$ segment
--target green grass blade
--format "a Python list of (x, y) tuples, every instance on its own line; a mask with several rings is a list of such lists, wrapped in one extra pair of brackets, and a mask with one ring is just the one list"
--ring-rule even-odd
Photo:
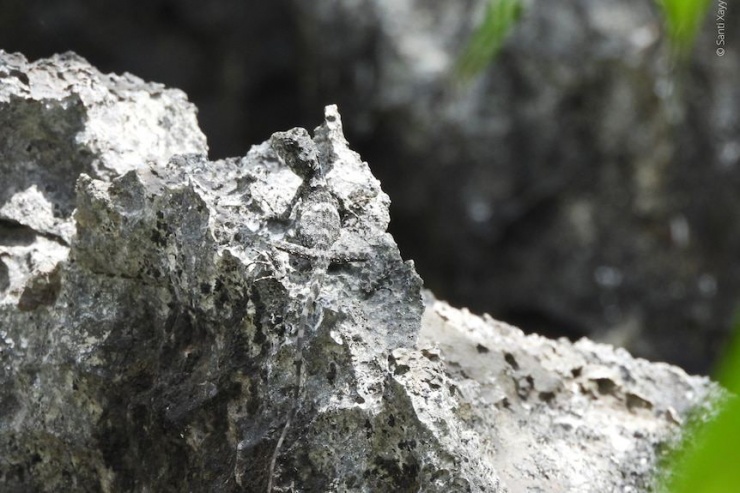
[(500, 50), (506, 37), (522, 13), (522, 0), (489, 0), (483, 21), (473, 33), (461, 56), (458, 61), (456, 72), (460, 78), (466, 80), (475, 76), (491, 63)]
[(676, 54), (683, 56), (687, 54), (693, 45), (700, 27), (711, 3), (711, 0), (656, 0), (663, 10), (664, 22), (668, 36)]

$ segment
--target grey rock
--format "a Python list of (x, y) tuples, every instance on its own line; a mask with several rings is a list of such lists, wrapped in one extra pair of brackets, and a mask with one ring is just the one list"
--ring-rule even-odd
[[(19, 56), (0, 53), (0, 66), (22, 82), (41, 67), (48, 74), (75, 72), (85, 84), (47, 76), (52, 102), (29, 91), (3, 101), (0, 111), (20, 116), (47, 154), (37, 154), (28, 166), (8, 169), (1, 193), (11, 201), (29, 168), (67, 193), (49, 196), (69, 212), (52, 225), (15, 216), (0, 229), (4, 271), (0, 309), (0, 481), (3, 491), (265, 491), (270, 484), (274, 491), (556, 491), (639, 490), (652, 482), (657, 458), (654, 448), (675, 439), (689, 410), (711, 404), (719, 390), (705, 378), (691, 377), (673, 367), (634, 359), (624, 351), (584, 341), (575, 345), (524, 335), (514, 328), (429, 300), (424, 307), (420, 280), (411, 262), (404, 262), (387, 228), (389, 200), (365, 163), (347, 146), (337, 108), (330, 105), (312, 137), (302, 128), (276, 134), (242, 158), (208, 161), (192, 109), (181, 93), (158, 88), (136, 79), (102, 75), (77, 57), (63, 56), (28, 64)], [(83, 101), (75, 111), (66, 106), (30, 119), (26, 109), (77, 98)], [(165, 128), (142, 116), (138, 104), (115, 104), (130, 97), (147, 102), (144, 115), (169, 115)], [(97, 151), (85, 166), (73, 167), (81, 140)], [(79, 130), (46, 137), (40, 130), (62, 126)], [(19, 148), (8, 138), (0, 152), (13, 157)], [(111, 131), (111, 122), (131, 122), (131, 132)], [(85, 100), (84, 92), (106, 95), (102, 100)], [(64, 237), (64, 224), (74, 225), (74, 234)], [(18, 128), (10, 118), (9, 134)]]
[(461, 402), (457, 415), (496, 450), (486, 458), (511, 492), (633, 492), (656, 491), (656, 466), (678, 437), (677, 431), (691, 411), (710, 410), (712, 404), (722, 397), (722, 391), (705, 377), (691, 377), (677, 367), (633, 358), (625, 350), (583, 339), (575, 343), (524, 334), (521, 330), (487, 316), (478, 317), (465, 310), (454, 309), (446, 303), (430, 299), (422, 323), (419, 345), (428, 348), (426, 354), (438, 354)]
[(207, 153), (206, 139), (198, 127), (195, 108), (180, 90), (166, 89), (162, 84), (144, 84), (142, 80), (129, 74), (121, 76), (102, 74), (83, 59), (71, 53), (30, 63), (21, 55), (0, 52), (0, 125), (3, 129), (0, 139), (0, 176), (4, 177), (0, 191), (0, 225), (3, 229), (3, 243), (0, 247), (0, 286), (4, 287), (2, 295), (17, 298), (25, 281), (32, 272), (46, 272), (67, 255), (67, 249), (75, 228), (71, 215), (75, 205), (74, 182), (82, 172), (99, 179), (110, 179), (151, 161), (166, 161), (175, 153)]

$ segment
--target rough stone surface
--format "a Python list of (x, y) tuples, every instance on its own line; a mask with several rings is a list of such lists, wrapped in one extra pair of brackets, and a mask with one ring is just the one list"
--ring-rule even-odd
[(0, 50), (0, 160), (0, 226), (4, 240), (0, 247), (0, 301), (4, 296), (17, 297), (31, 272), (46, 272), (67, 255), (67, 249), (75, 228), (71, 215), (75, 205), (74, 183), (81, 172), (98, 179), (110, 179), (149, 161), (166, 161), (175, 153), (207, 153), (206, 139), (198, 127), (195, 108), (180, 90), (167, 89), (160, 84), (144, 84), (142, 80), (131, 75), (103, 75), (83, 59), (70, 53), (31, 63), (19, 54), (8, 54)]
[[(48, 151), (16, 159), (27, 164), (3, 170), (1, 197), (12, 203), (29, 168), (68, 195), (48, 195), (65, 207), (55, 231), (23, 214), (4, 221), (0, 233), (4, 271), (0, 316), (0, 488), (6, 491), (265, 491), (271, 482), (274, 491), (533, 491), (641, 491), (651, 483), (658, 449), (675, 438), (689, 410), (706, 404), (717, 390), (710, 382), (669, 366), (632, 359), (626, 352), (586, 341), (573, 344), (524, 335), (516, 329), (427, 299), (425, 313), (420, 280), (411, 263), (403, 261), (387, 229), (389, 200), (365, 163), (346, 144), (337, 107), (327, 107), (324, 122), (310, 138), (303, 129), (277, 134), (242, 157), (209, 162), (190, 106), (180, 93), (156, 87), (129, 76), (121, 86), (72, 55), (27, 64), (20, 56), (0, 53), (0, 75), (30, 81), (35, 70), (53, 74), (77, 73), (73, 79), (46, 77), (49, 88), (39, 94), (30, 89), (1, 102), (0, 113), (18, 116), (37, 147)], [(25, 110), (77, 98), (84, 102), (39, 114)], [(77, 166), (79, 142), (95, 142), (87, 166)], [(0, 156), (19, 156), (15, 137), (1, 141)], [(152, 104), (140, 115), (140, 105), (116, 105), (134, 95)], [(4, 134), (19, 135), (16, 119), (2, 120)], [(131, 122), (130, 132), (110, 132), (111, 122)], [(325, 272), (316, 272), (319, 258), (329, 259)], [(104, 100), (87, 100), (80, 95), (88, 90)], [(64, 224), (74, 225), (74, 235), (62, 236)], [(321, 167), (321, 181), (305, 171)], [(78, 129), (49, 135), (44, 129)], [(144, 116), (167, 114), (153, 121)]]
[(458, 416), (490, 444), (495, 452), (487, 457), (510, 492), (641, 492), (655, 490), (655, 466), (669, 447), (678, 427), (699, 402), (708, 403), (720, 395), (706, 378), (690, 377), (678, 367), (633, 358), (625, 350), (583, 339), (575, 343), (524, 334), (521, 330), (486, 316), (478, 317), (439, 301), (430, 300), (423, 319), (419, 345), (436, 349), (461, 401)]

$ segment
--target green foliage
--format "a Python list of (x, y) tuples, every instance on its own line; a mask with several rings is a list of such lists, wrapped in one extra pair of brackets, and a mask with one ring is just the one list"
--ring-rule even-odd
[(457, 71), (458, 76), (465, 80), (472, 78), (484, 69), (495, 57), (501, 48), (506, 37), (522, 13), (522, 0), (489, 0), (483, 21), (474, 32), (458, 62)]
[(740, 484), (740, 469), (737, 462), (737, 447), (740, 442), (740, 401), (734, 399), (724, 405), (719, 414), (707, 423), (689, 429), (682, 448), (676, 455), (669, 465), (671, 477), (667, 481), (665, 488), (671, 493), (726, 493), (737, 491)]
[[(687, 427), (682, 445), (676, 452), (668, 464), (668, 473), (663, 488), (671, 493), (726, 493), (740, 490), (740, 468), (738, 464), (738, 444), (740, 444), (740, 398), (732, 397), (723, 403), (717, 415), (705, 422), (698, 421), (691, 426)], [(733, 394), (740, 395), (740, 323), (736, 323), (734, 328), (735, 340), (726, 354), (717, 376), (720, 383)]]
[(701, 24), (710, 5), (710, 0), (656, 0), (663, 10), (664, 18), (664, 22), (670, 41), (673, 46), (676, 53), (680, 56), (684, 55), (688, 53), (693, 44)]
[[(488, 66), (499, 52), (508, 34), (521, 16), (523, 9), (523, 0), (489, 0), (483, 21), (473, 33), (458, 62), (456, 72), (459, 78), (467, 80), (475, 76)], [(675, 53), (679, 56), (684, 56), (690, 51), (702, 22), (712, 1), (710, 0), (656, 0), (662, 11), (667, 33)]]

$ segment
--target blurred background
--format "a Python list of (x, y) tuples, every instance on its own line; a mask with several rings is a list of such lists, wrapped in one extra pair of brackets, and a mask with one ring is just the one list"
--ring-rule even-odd
[(740, 304), (740, 10), (730, 4), (722, 16), (725, 46), (718, 46), (721, 1), (595, 0), (276, 0), (265, 2), (238, 0), (152, 0), (145, 2), (74, 0), (0, 0), (0, 49), (20, 52), (32, 60), (73, 49), (104, 72), (126, 72), (184, 90), (198, 107), (201, 127), (208, 137), (212, 159), (242, 155), (273, 132), (297, 126), (312, 128), (321, 123), (324, 104), (339, 104), (350, 145), (366, 159), (392, 200), (391, 229), (405, 259), (413, 259), (426, 284), (439, 298), (552, 337), (590, 338), (623, 346), (638, 356), (679, 364), (691, 372), (709, 373), (729, 336)]

